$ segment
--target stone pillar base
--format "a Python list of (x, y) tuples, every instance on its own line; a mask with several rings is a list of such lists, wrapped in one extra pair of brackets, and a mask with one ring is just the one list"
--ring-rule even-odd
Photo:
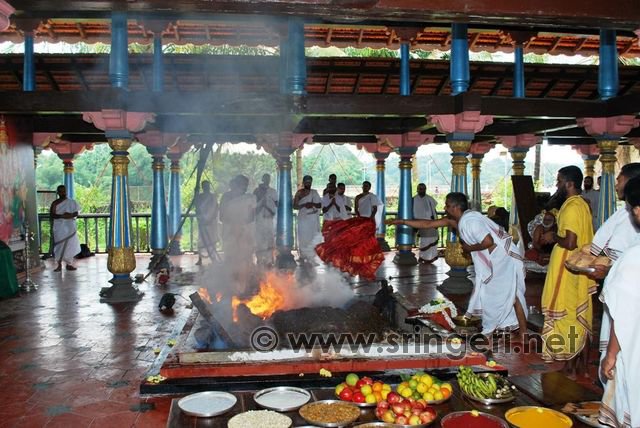
[(156, 253), (154, 249), (153, 254), (148, 266), (148, 269), (154, 272), (158, 272), (162, 269), (171, 269), (171, 264), (167, 256), (162, 249), (161, 252), (157, 252)]
[(388, 243), (384, 237), (378, 237), (377, 240), (380, 247), (383, 252), (387, 252), (391, 251), (391, 249)]
[(292, 254), (291, 255), (291, 250), (287, 249), (278, 249), (276, 257), (276, 267), (280, 269), (294, 270), (297, 266), (297, 264)]
[(417, 265), (418, 262), (413, 252), (409, 251), (398, 251), (394, 257), (393, 262), (396, 264), (406, 266)]
[(467, 294), (471, 292), (473, 288), (473, 284), (468, 277), (468, 273), (465, 268), (465, 270), (452, 270), (446, 274), (450, 276), (444, 280), (441, 285), (437, 288), (445, 294), (450, 294), (454, 295), (459, 294)]
[(168, 254), (171, 255), (182, 255), (183, 253), (180, 247), (180, 242), (179, 240), (175, 240), (170, 243), (169, 248)]
[(112, 304), (117, 303), (124, 303), (137, 302), (141, 300), (144, 293), (139, 291), (136, 287), (133, 286), (133, 280), (129, 277), (114, 277), (109, 282), (113, 284), (111, 287), (103, 287), (100, 292), (100, 302)]

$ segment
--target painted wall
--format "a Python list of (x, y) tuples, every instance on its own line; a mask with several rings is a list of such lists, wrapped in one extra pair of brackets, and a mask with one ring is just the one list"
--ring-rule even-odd
[[(8, 144), (0, 144), (0, 240), (8, 243), (14, 240), (19, 240), (23, 232), (22, 226), (26, 219), (31, 229), (37, 235), (37, 216), (34, 163), (34, 154), (31, 144), (21, 144), (15, 142), (9, 124), (7, 131), (9, 138)], [(32, 261), (38, 260), (37, 254), (38, 248), (37, 236), (35, 236), (35, 240), (31, 244)]]

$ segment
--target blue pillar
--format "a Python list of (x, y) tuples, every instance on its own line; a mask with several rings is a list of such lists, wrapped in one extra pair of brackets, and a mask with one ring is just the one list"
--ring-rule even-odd
[(616, 42), (616, 31), (601, 29), (600, 34), (598, 88), (600, 98), (604, 100), (617, 96), (619, 84), (618, 71), (618, 54)]
[(128, 150), (131, 144), (131, 134), (123, 131), (106, 131), (105, 135), (112, 150), (112, 179), (110, 213), (107, 244), (108, 257), (107, 264), (108, 270), (114, 275), (110, 281), (114, 286), (100, 290), (101, 302), (111, 303), (132, 302), (139, 301), (143, 295), (134, 286), (130, 275), (136, 266), (131, 231), (132, 231), (130, 205), (128, 191)]
[(288, 57), (289, 43), (287, 37), (282, 36), (280, 40), (279, 50), (280, 54), (279, 59), (279, 76), (280, 94), (286, 94), (287, 92), (288, 64)]
[(288, 25), (288, 55), (287, 62), (288, 66), (287, 83), (287, 87), (288, 93), (295, 95), (306, 95), (306, 66), (304, 38), (304, 23), (302, 19), (298, 18), (289, 18)]
[[(398, 208), (398, 218), (404, 220), (413, 219), (412, 190), (411, 176), (412, 164), (412, 157), (417, 152), (417, 147), (400, 147), (398, 151), (401, 159), (399, 164), (400, 172), (400, 188)], [(414, 233), (413, 228), (405, 225), (396, 225), (396, 244), (398, 251), (394, 259), (394, 263), (402, 265), (413, 265), (417, 264), (417, 260), (413, 254), (412, 249), (414, 242)]]
[(470, 202), (470, 208), (482, 212), (482, 206), (481, 183), (480, 178), (482, 161), (484, 157), (484, 154), (472, 154), (470, 162), (471, 162), (472, 184), (472, 196)]
[(34, 37), (32, 32), (25, 32), (24, 39), (24, 51), (23, 74), (23, 91), (28, 92), (35, 91), (35, 76), (34, 53)]
[(514, 64), (513, 87), (513, 98), (523, 98), (526, 96), (524, 80), (524, 68), (523, 47), (521, 44), (517, 44), (514, 51)]
[(385, 162), (390, 153), (375, 152), (376, 164), (376, 194), (383, 203), (381, 221), (377, 228), (376, 237), (383, 251), (390, 251), (390, 247), (386, 240), (386, 226), (384, 222), (386, 218), (386, 198), (385, 175)]
[(75, 199), (74, 180), (74, 175), (73, 154), (70, 158), (66, 157), (63, 159), (64, 169), (64, 181), (63, 183), (65, 187), (67, 192), (67, 196), (71, 199)]
[(457, 24), (452, 24), (452, 42), (451, 49), (450, 72), (451, 92), (453, 96), (467, 91), (470, 82), (469, 61), (468, 45), (467, 24)]
[(169, 157), (171, 161), (170, 172), (169, 206), (169, 222), (168, 226), (169, 232), (169, 236), (174, 237), (171, 246), (169, 254), (173, 255), (177, 255), (181, 254), (180, 240), (181, 236), (176, 234), (179, 230), (182, 215), (181, 198), (180, 161), (181, 154), (170, 154)]
[[(452, 152), (451, 155), (452, 173), (451, 192), (459, 192), (467, 194), (467, 173), (468, 157), (471, 146), (472, 134), (467, 136), (463, 135), (449, 134), (447, 139)], [(470, 259), (463, 252), (455, 230), (449, 229), (448, 238), (445, 251), (445, 260), (451, 269), (447, 274), (453, 278), (463, 277), (464, 279), (468, 275), (467, 268), (470, 264)], [(468, 291), (470, 284), (467, 280), (453, 280), (444, 285), (442, 289), (446, 289), (450, 292), (463, 292)]]
[(278, 192), (277, 221), (276, 228), (276, 244), (277, 250), (276, 265), (280, 268), (291, 268), (297, 266), (291, 252), (293, 247), (293, 210), (292, 203), (291, 170), (292, 166), (291, 159), (291, 154), (295, 151), (289, 147), (276, 148), (276, 157), (278, 172), (278, 182), (277, 180)]
[(125, 12), (112, 12), (111, 37), (111, 47), (109, 67), (109, 76), (112, 87), (128, 89), (128, 39), (127, 16)]
[(153, 173), (152, 209), (151, 218), (151, 224), (150, 245), (153, 256), (149, 266), (152, 270), (156, 271), (164, 267), (168, 267), (168, 263), (165, 252), (168, 245), (167, 213), (165, 196), (164, 179), (164, 155), (166, 152), (166, 147), (147, 147), (147, 151), (152, 155), (153, 161), (152, 165)]
[(410, 96), (410, 46), (408, 42), (403, 42), (400, 47), (400, 96)]
[(162, 46), (162, 33), (160, 32), (155, 34), (154, 33), (153, 50), (153, 92), (162, 92), (164, 85), (164, 68)]

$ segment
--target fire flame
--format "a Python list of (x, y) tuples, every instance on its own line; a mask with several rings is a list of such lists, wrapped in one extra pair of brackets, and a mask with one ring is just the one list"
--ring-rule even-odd
[(211, 297), (209, 294), (207, 289), (205, 288), (199, 288), (198, 293), (203, 300), (210, 304), (212, 303)]
[(265, 278), (260, 284), (258, 294), (248, 299), (241, 299), (236, 296), (232, 296), (233, 321), (238, 322), (237, 311), (237, 307), (241, 304), (246, 304), (251, 313), (264, 319), (271, 317), (277, 310), (283, 309), (287, 306), (286, 295), (286, 290), (295, 286), (295, 280), (292, 274), (279, 274), (275, 272), (267, 272)]

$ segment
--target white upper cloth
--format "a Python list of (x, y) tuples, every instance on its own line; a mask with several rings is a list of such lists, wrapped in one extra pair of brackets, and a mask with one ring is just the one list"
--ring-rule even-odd
[[(365, 195), (359, 198), (358, 199), (358, 210), (359, 216), (364, 217), (371, 217), (372, 212), (374, 206), (378, 207), (383, 204), (378, 197), (373, 193), (370, 192)], [(380, 210), (380, 208), (377, 209)]]
[(260, 186), (254, 190), (254, 194), (256, 197), (256, 220), (263, 219), (273, 219), (277, 212), (278, 195), (276, 189), (269, 187), (263, 190), (263, 186)]
[[(640, 338), (637, 333), (637, 329), (640, 324), (640, 288), (638, 284), (640, 249), (640, 243), (627, 249), (615, 262), (605, 280), (600, 299), (605, 305), (605, 311), (614, 321), (614, 330), (620, 346), (620, 350), (617, 356), (614, 380), (606, 383), (603, 399), (604, 413), (614, 417), (620, 426), (627, 426), (636, 427), (640, 426), (640, 394), (636, 391), (640, 380)], [(625, 416), (630, 417), (630, 425), (623, 425)]]
[[(67, 219), (59, 218), (53, 220), (54, 253), (55, 259), (59, 262), (62, 260), (70, 264), (78, 253), (80, 253), (80, 244), (77, 232), (77, 228), (76, 219)], [(55, 214), (61, 215), (62, 214), (80, 212), (79, 204), (73, 199), (66, 198), (57, 204), (55, 208)]]
[(315, 255), (314, 247), (321, 241), (319, 215), (322, 209), (314, 207), (308, 208), (302, 206), (307, 203), (321, 204), (322, 200), (316, 190), (311, 189), (309, 194), (299, 199), (298, 204), (301, 207), (298, 211), (297, 221), (298, 235), (298, 242), (299, 250), (304, 257), (311, 257)]
[(623, 207), (618, 209), (596, 232), (592, 241), (591, 248), (592, 254), (598, 255), (602, 252), (612, 260), (616, 260), (634, 241), (640, 233), (640, 228), (637, 227), (633, 221), (631, 212), (627, 204)]
[(346, 196), (337, 194), (331, 195), (327, 193), (322, 197), (322, 208), (325, 208), (330, 205), (333, 199), (335, 199), (336, 204), (331, 206), (331, 208), (324, 213), (323, 216), (324, 220), (340, 220), (349, 218), (349, 214), (346, 208)]
[(525, 291), (525, 275), (522, 252), (512, 241), (512, 237), (490, 219), (475, 211), (467, 210), (458, 222), (458, 231), (461, 239), (466, 243), (471, 245), (481, 243), (487, 235), (491, 235), (496, 246), (491, 253), (488, 249), (471, 252), (475, 270), (475, 282), (467, 313), (482, 316), (483, 334), (488, 334), (497, 329), (515, 328), (518, 324), (514, 306), (516, 297), (519, 301), (527, 317), (527, 307), (524, 295)]

